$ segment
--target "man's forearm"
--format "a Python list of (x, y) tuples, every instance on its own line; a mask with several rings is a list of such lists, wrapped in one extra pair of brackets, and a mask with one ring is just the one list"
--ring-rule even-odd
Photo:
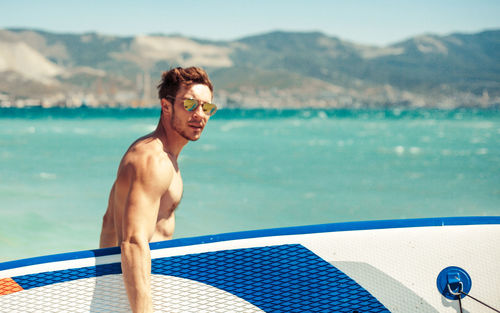
[(132, 242), (124, 241), (121, 245), (121, 249), (122, 271), (125, 285), (129, 301), (133, 312), (153, 312), (150, 284), (151, 270), (151, 262), (149, 244), (147, 242)]

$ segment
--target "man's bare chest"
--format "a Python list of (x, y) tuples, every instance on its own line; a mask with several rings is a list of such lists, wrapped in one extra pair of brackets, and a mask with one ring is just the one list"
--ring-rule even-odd
[(160, 205), (158, 219), (165, 218), (169, 218), (175, 210), (179, 204), (182, 198), (183, 192), (183, 184), (180, 172), (177, 172), (174, 176), (170, 185), (166, 192), (163, 195), (160, 200)]

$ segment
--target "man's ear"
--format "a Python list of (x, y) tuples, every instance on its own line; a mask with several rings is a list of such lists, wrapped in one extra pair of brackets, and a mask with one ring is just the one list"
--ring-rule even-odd
[(162, 98), (161, 101), (161, 109), (163, 114), (165, 114), (170, 115), (172, 111), (172, 106), (173, 104), (171, 102), (164, 98)]

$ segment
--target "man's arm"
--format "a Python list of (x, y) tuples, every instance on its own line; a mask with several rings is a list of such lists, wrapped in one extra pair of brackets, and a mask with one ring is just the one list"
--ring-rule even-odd
[(126, 166), (125, 173), (129, 178), (130, 183), (126, 202), (123, 214), (121, 236), (122, 240), (121, 245), (122, 272), (129, 301), (133, 312), (153, 312), (150, 284), (151, 268), (151, 260), (149, 242), (155, 230), (161, 196), (166, 192), (172, 179), (172, 166), (154, 157), (146, 157), (145, 160)]
[(100, 242), (99, 247), (101, 248), (112, 247), (117, 246), (118, 242), (115, 225), (114, 224), (114, 216), (113, 201), (115, 189), (115, 185), (111, 189), (108, 201), (108, 206), (105, 214), (103, 217), (101, 233), (100, 238)]

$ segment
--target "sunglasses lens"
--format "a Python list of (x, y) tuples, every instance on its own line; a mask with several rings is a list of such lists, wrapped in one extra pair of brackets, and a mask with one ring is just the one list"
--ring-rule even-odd
[(191, 111), (195, 109), (198, 105), (198, 101), (194, 99), (187, 99), (185, 100), (184, 101), (184, 106), (187, 111)]
[(211, 103), (205, 103), (202, 108), (203, 108), (204, 113), (210, 116), (214, 114), (216, 114), (215, 113), (217, 109), (216, 105)]

